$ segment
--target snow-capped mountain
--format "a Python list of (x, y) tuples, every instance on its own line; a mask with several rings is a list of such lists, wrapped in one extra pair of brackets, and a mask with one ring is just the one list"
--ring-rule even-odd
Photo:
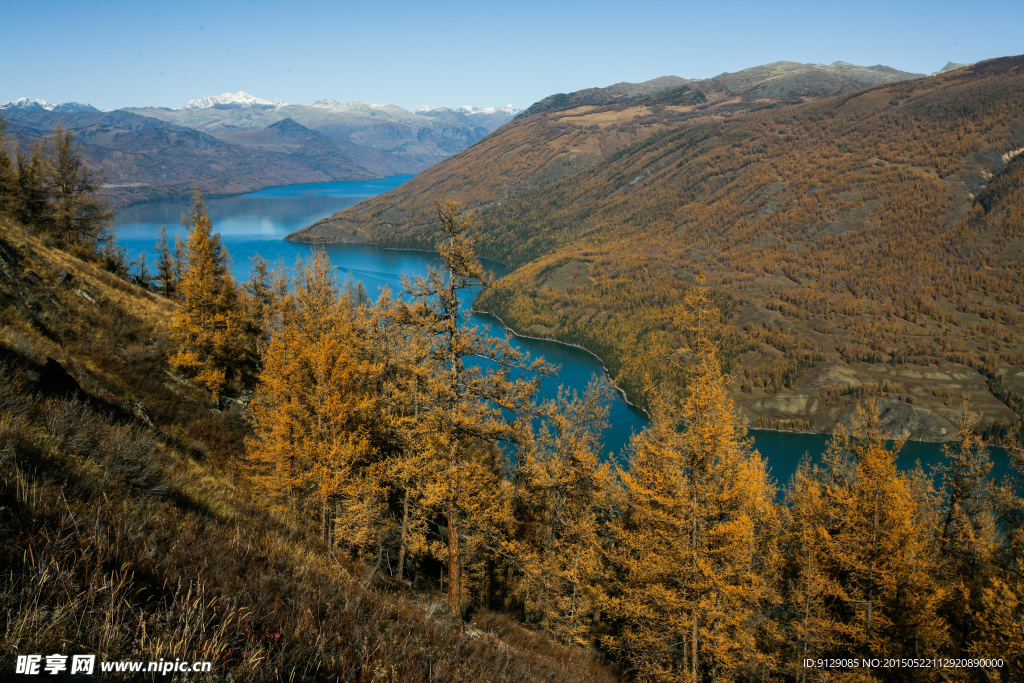
[(456, 108), (454, 111), (470, 115), (490, 115), (498, 113), (503, 113), (513, 117), (520, 112), (520, 109), (510, 104), (501, 106), (480, 108), (473, 106), (467, 105)]
[(12, 108), (27, 109), (40, 109), (49, 111), (53, 110), (55, 105), (49, 103), (42, 99), (30, 100), (27, 98), (23, 97), (16, 100), (0, 104), (0, 109), (8, 109)]
[(428, 114), (434, 112), (450, 112), (459, 113), (467, 115), (491, 115), (499, 113), (506, 114), (511, 117), (519, 113), (520, 109), (510, 104), (502, 106), (481, 108), (469, 105), (466, 105), (455, 108), (451, 108), (433, 105), (424, 105), (414, 111), (419, 114)]
[(444, 119), (454, 119), (492, 131), (503, 125), (521, 110), (510, 104), (502, 106), (484, 108), (468, 105), (452, 108), (430, 105), (422, 106), (416, 109), (415, 113), (421, 116)]
[(24, 111), (49, 111), (55, 113), (90, 112), (98, 112), (99, 110), (88, 104), (77, 102), (68, 102), (60, 104), (52, 104), (42, 99), (32, 100), (23, 97), (17, 100), (0, 104), (0, 109), (14, 109)]
[(190, 100), (181, 108), (185, 109), (196, 110), (218, 107), (237, 108), (256, 106), (285, 106), (283, 100), (279, 99), (272, 101), (255, 97), (244, 92), (240, 91), (236, 93), (227, 93)]

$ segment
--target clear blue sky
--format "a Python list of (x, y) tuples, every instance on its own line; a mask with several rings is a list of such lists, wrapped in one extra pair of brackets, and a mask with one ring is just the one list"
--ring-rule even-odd
[(305, 104), (328, 96), (341, 101), (392, 102), (411, 109), (424, 104), (489, 106), (509, 103), (524, 107), (549, 94), (667, 75), (702, 78), (778, 60), (825, 63), (841, 60), (863, 65), (886, 64), (902, 70), (931, 73), (949, 61), (966, 62), (1024, 53), (1024, 1), (920, 2), (865, 0), (858, 2), (696, 2), (519, 0), (510, 2), (404, 1), (325, 2), (234, 0), (28, 2), (0, 1), (0, 65), (0, 102), (24, 96), (55, 102), (82, 101), (104, 109), (151, 105), (178, 107), (193, 97), (242, 90), (259, 97)]

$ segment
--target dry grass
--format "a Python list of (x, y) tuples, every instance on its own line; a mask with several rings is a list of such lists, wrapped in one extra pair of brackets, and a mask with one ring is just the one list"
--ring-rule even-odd
[[(343, 559), (294, 524), (271, 515), (235, 480), (245, 424), (237, 409), (217, 413), (209, 400), (166, 375), (167, 315), (173, 305), (60, 252), (45, 247), (10, 224), (0, 227), (0, 452), (0, 619), (0, 679), (11, 675), (16, 654), (95, 653), (101, 661), (176, 659), (213, 661), (211, 680), (461, 681), (616, 680), (593, 652), (560, 646), (492, 614), (480, 617), (477, 628), (463, 628), (444, 613), (441, 600), (419, 593), (390, 594), (363, 589), (363, 567)], [(61, 270), (69, 271), (70, 285), (55, 282)], [(131, 680), (131, 674), (109, 674), (110, 679)], [(151, 419), (139, 419), (140, 403)], [(93, 302), (75, 293), (87, 289)]]

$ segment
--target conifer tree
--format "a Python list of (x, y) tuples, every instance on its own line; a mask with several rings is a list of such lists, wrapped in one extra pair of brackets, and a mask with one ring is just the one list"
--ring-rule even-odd
[[(830, 609), (843, 595), (842, 587), (834, 574), (829, 543), (829, 529), (835, 518), (825, 496), (821, 470), (804, 457), (800, 463), (790, 483), (784, 512), (786, 520), (783, 548), (786, 559), (786, 599), (792, 616), (786, 634), (783, 654), (788, 673), (801, 683), (814, 679), (815, 673), (803, 665), (804, 660), (828, 657), (840, 651), (844, 624)], [(841, 425), (837, 427), (841, 442), (843, 429)]]
[(383, 405), (374, 387), (380, 368), (367, 358), (359, 311), (339, 291), (330, 262), (323, 251), (317, 251), (311, 263), (300, 268), (294, 283), (294, 291), (275, 298), (277, 311), (271, 318), (275, 323), (266, 346), (256, 395), (251, 405), (253, 435), (246, 441), (254, 480), (279, 509), (321, 526), (327, 540), (340, 539), (344, 545), (358, 553), (378, 553), (388, 530), (384, 468), (377, 423)]
[(252, 258), (253, 265), (249, 280), (243, 286), (243, 290), (246, 296), (246, 308), (254, 333), (259, 341), (264, 343), (269, 339), (275, 305), (277, 298), (276, 293), (272, 285), (272, 275), (265, 260), (258, 255)]
[(938, 611), (945, 594), (936, 577), (938, 573), (937, 505), (924, 472), (901, 473), (895, 465), (900, 443), (890, 450), (880, 429), (875, 403), (860, 408), (853, 433), (837, 429), (824, 456), (821, 477), (822, 493), (830, 521), (821, 530), (824, 554), (829, 560), (829, 574), (838, 588), (831, 606), (837, 640), (833, 654), (852, 657), (915, 656), (922, 652), (942, 652), (948, 643), (947, 628)]
[(192, 211), (182, 219), (189, 235), (186, 253), (187, 265), (180, 283), (181, 306), (175, 315), (172, 327), (172, 338), (178, 350), (170, 357), (172, 365), (185, 371), (201, 385), (216, 396), (221, 393), (232, 378), (242, 355), (244, 327), (244, 316), (239, 309), (235, 284), (228, 269), (227, 255), (217, 235), (212, 233), (212, 224), (207, 216), (199, 190), (194, 193)]
[(156, 282), (162, 295), (169, 298), (177, 291), (178, 281), (174, 265), (174, 260), (167, 241), (166, 226), (160, 226), (158, 233), (159, 238), (157, 244), (157, 265)]
[[(467, 327), (459, 295), (488, 284), (490, 280), (472, 250), (472, 219), (461, 217), (461, 206), (455, 202), (436, 202), (442, 236), (437, 246), (446, 267), (445, 271), (430, 269), (427, 277), (406, 282), (405, 292), (417, 301), (407, 309), (404, 320), (423, 329), (430, 339), (431, 356), (438, 369), (429, 386), (431, 411), (425, 416), (442, 450), (446, 466), (444, 476), (445, 498), (443, 511), (447, 528), (446, 558), (448, 591), (447, 606), (450, 613), (461, 616), (464, 598), (462, 575), (464, 552), (459, 544), (467, 531), (462, 525), (472, 499), (462, 497), (471, 474), (480, 483), (480, 458), (468, 457), (475, 453), (484, 458), (490, 451), (479, 444), (501, 439), (515, 441), (522, 427), (505, 419), (503, 409), (518, 413), (528, 410), (540, 379), (513, 378), (512, 370), (548, 373), (551, 368), (540, 359), (532, 363), (505, 341), (483, 335), (477, 327)], [(478, 365), (466, 365), (469, 357), (491, 360), (497, 368), (486, 372)]]
[(40, 143), (33, 146), (27, 155), (19, 145), (16, 149), (18, 197), (16, 212), (18, 220), (25, 225), (38, 229), (45, 229), (49, 226), (50, 212), (49, 202), (44, 182), (43, 148)]
[(95, 195), (103, 181), (84, 163), (81, 146), (75, 142), (72, 132), (57, 124), (47, 145), (44, 167), (44, 186), (51, 202), (49, 228), (63, 246), (82, 245), (94, 250), (97, 241), (108, 224), (112, 213)]
[(774, 665), (759, 654), (762, 614), (775, 599), (773, 581), (777, 559), (772, 540), (778, 517), (771, 486), (759, 455), (752, 449), (728, 395), (714, 345), (708, 335), (713, 313), (701, 280), (688, 293), (683, 326), (687, 331), (693, 358), (689, 367), (686, 394), (678, 406), (657, 395), (650, 425), (630, 443), (628, 467), (618, 472), (621, 482), (618, 505), (622, 513), (614, 537), (613, 563), (618, 575), (608, 613), (619, 623), (616, 634), (607, 641), (646, 680), (735, 680), (744, 675), (762, 675)]
[(979, 613), (982, 590), (992, 573), (992, 566), (998, 547), (998, 535), (988, 476), (993, 468), (985, 443), (976, 433), (980, 416), (970, 410), (970, 404), (964, 399), (957, 440), (954, 445), (943, 445), (946, 463), (941, 470), (946, 498), (940, 540), (943, 574), (947, 577), (946, 598), (943, 611), (946, 620), (950, 625), (957, 652), (967, 652), (976, 628), (969, 615)]
[(153, 277), (148, 264), (145, 250), (143, 250), (136, 259), (129, 264), (129, 272), (134, 282), (145, 289), (149, 290), (152, 284)]
[(607, 425), (611, 390), (607, 382), (594, 379), (582, 399), (564, 390), (560, 391), (557, 401), (546, 404), (542, 411), (546, 419), (536, 440), (527, 447), (521, 447), (517, 456), (517, 493), (516, 510), (518, 532), (515, 540), (506, 544), (518, 570), (512, 586), (529, 620), (537, 622), (551, 635), (566, 642), (586, 643), (594, 616), (604, 602), (603, 575), (605, 569), (602, 542), (607, 505), (608, 466), (599, 464), (602, 431)]
[(187, 268), (186, 243), (182, 241), (179, 234), (175, 234), (173, 257), (173, 263), (174, 281), (179, 288)]
[(992, 575), (982, 590), (981, 604), (972, 614), (977, 630), (971, 648), (972, 657), (1001, 658), (1006, 662), (1001, 670), (990, 669), (986, 671), (989, 680), (1007, 683), (1024, 678), (1024, 438), (1024, 433), (1019, 425), (1010, 442), (1010, 471), (994, 488), (995, 507), (1001, 543), (997, 550)]
[(19, 202), (18, 194), (17, 175), (10, 156), (7, 150), (6, 131), (6, 122), (0, 118), (0, 215), (15, 216)]
[(429, 525), (438, 516), (437, 507), (442, 496), (440, 489), (440, 461), (436, 454), (437, 443), (433, 432), (420, 422), (430, 409), (428, 387), (435, 368), (432, 363), (428, 336), (424, 330), (408, 322), (406, 303), (392, 300), (390, 290), (385, 289), (372, 307), (368, 305), (369, 297), (362, 283), (345, 282), (343, 294), (350, 304), (364, 312), (364, 332), (361, 339), (368, 360), (378, 369), (372, 389), (380, 398), (382, 409), (378, 415), (377, 438), (384, 451), (384, 479), (395, 502), (393, 529), (389, 544), (396, 547), (397, 559), (393, 576), (404, 582), (407, 568), (422, 556), (430, 554)]

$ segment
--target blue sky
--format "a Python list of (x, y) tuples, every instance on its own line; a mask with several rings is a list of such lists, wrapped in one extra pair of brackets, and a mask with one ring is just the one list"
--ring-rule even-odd
[(801, 2), (634, 2), (616, 1), (418, 2), (367, 0), (359, 3), (244, 0), (160, 1), (1, 2), (0, 102), (24, 96), (55, 102), (82, 101), (104, 109), (151, 105), (178, 107), (191, 98), (241, 89), (258, 97), (304, 103), (327, 97), (348, 101), (392, 102), (411, 109), (424, 104), (489, 106), (510, 103), (523, 107), (549, 94), (667, 75), (702, 78), (778, 60), (825, 63), (841, 60), (863, 65), (885, 64), (907, 71), (931, 73), (949, 61), (968, 62), (1024, 52), (1024, 3), (1020, 1), (938, 2), (865, 1), (853, 3)]

